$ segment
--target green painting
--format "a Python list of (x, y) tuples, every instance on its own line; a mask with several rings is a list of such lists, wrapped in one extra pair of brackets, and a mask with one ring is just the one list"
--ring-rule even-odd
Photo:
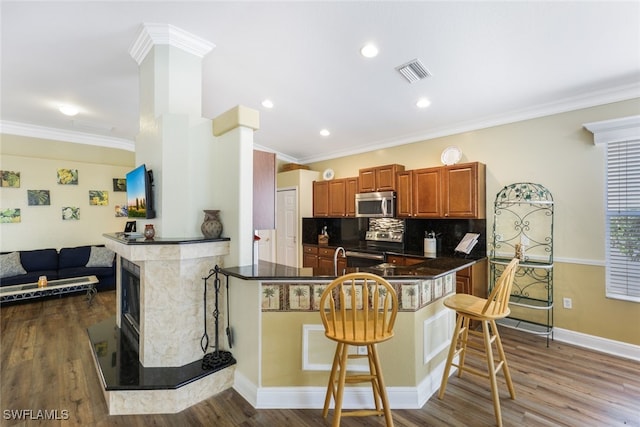
[(20, 172), (8, 171), (0, 171), (1, 187), (5, 187), (18, 188), (20, 187)]
[(89, 204), (92, 205), (104, 206), (108, 205), (108, 191), (90, 190), (89, 193)]
[(28, 202), (28, 206), (38, 206), (49, 205), (51, 204), (50, 199), (50, 194), (49, 190), (27, 190)]
[(12, 209), (8, 209), (0, 210), (0, 223), (17, 223), (21, 222), (21, 212), (19, 208)]

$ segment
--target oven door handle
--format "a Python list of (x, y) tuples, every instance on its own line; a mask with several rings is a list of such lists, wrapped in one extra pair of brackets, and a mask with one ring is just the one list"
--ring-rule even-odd
[(358, 252), (346, 251), (345, 255), (347, 256), (345, 257), (353, 257), (369, 259), (378, 260), (384, 260), (384, 255), (382, 254), (376, 254), (364, 253)]

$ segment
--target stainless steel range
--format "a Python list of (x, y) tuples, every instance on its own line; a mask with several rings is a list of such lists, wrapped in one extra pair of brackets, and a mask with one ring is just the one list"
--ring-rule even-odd
[(367, 267), (377, 265), (386, 262), (386, 252), (402, 252), (404, 244), (404, 232), (400, 231), (388, 231), (370, 230), (365, 232), (365, 241), (356, 247), (350, 247), (346, 249), (347, 265), (350, 267)]

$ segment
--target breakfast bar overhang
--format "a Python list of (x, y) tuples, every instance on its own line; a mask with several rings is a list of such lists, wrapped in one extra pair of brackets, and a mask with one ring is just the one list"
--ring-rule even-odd
[[(229, 335), (233, 353), (237, 359), (234, 388), (256, 408), (322, 408), (335, 345), (325, 337), (318, 309), (321, 292), (336, 276), (318, 275), (313, 268), (296, 268), (262, 261), (255, 265), (217, 268), (229, 289)], [(340, 272), (366, 271), (386, 278), (396, 289), (400, 306), (392, 339), (378, 347), (391, 407), (395, 409), (421, 408), (439, 387), (456, 314), (442, 305), (443, 298), (455, 292), (455, 273), (472, 265), (480, 260), (449, 257), (437, 257), (416, 265), (404, 267), (350, 268)], [(353, 387), (345, 389), (343, 408), (362, 408), (372, 405), (370, 387)]]

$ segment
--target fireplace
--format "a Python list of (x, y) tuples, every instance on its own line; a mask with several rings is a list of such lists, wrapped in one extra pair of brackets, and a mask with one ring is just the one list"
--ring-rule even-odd
[(212, 314), (216, 309), (213, 296), (215, 285), (209, 282), (209, 297), (205, 303), (203, 299), (204, 286), (203, 279), (229, 252), (229, 239), (181, 238), (127, 239), (117, 234), (106, 234), (106, 245), (118, 255), (118, 266), (116, 316), (87, 328), (98, 372), (104, 387), (105, 398), (111, 415), (158, 413), (176, 413), (232, 386), (234, 380), (235, 360), (219, 369), (204, 369), (202, 341), (206, 320), (209, 333), (216, 330)]
[(140, 330), (140, 267), (128, 260), (122, 258), (121, 267), (121, 328), (123, 334), (135, 348), (139, 348)]

